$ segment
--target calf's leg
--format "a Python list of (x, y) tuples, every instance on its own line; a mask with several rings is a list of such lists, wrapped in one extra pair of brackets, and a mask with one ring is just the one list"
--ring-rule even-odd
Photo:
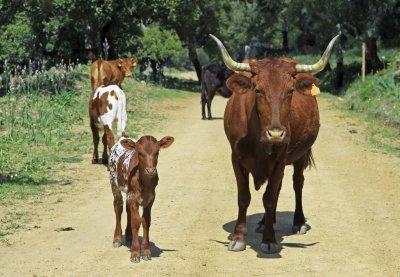
[(300, 159), (294, 163), (293, 184), (293, 188), (295, 192), (295, 198), (296, 204), (293, 222), (293, 232), (299, 234), (304, 234), (308, 231), (310, 227), (306, 223), (305, 218), (303, 213), (302, 200), (302, 191), (304, 183), (304, 177), (303, 172), (306, 166), (307, 158), (307, 154)]
[(131, 246), (131, 262), (137, 263), (140, 262), (140, 249), (139, 234), (139, 230), (141, 223), (141, 217), (140, 217), (138, 204), (134, 201), (130, 199), (129, 208), (130, 206), (131, 220), (130, 222), (131, 224), (132, 241)]
[(121, 217), (123, 209), (123, 200), (121, 192), (112, 185), (111, 186), (113, 191), (114, 199), (113, 203), (116, 219), (115, 231), (114, 232), (113, 247), (120, 247), (122, 244), (122, 236), (121, 221)]
[(125, 231), (125, 244), (128, 246), (130, 246), (132, 241), (132, 237), (131, 222), (131, 216), (130, 207), (128, 201), (126, 201), (126, 207), (127, 219), (127, 223)]
[(234, 231), (229, 237), (230, 242), (228, 246), (228, 250), (233, 251), (240, 251), (245, 250), (246, 246), (246, 238), (247, 232), (246, 219), (247, 209), (249, 205), (251, 200), (251, 196), (249, 188), (249, 173), (240, 163), (237, 158), (236, 159), (232, 153), (232, 161), (233, 167), (237, 182), (238, 196), (238, 216)]
[(99, 135), (99, 131), (96, 125), (93, 120), (94, 119), (90, 119), (90, 127), (91, 127), (93, 143), (93, 147), (92, 164), (97, 164), (98, 162), (98, 153)]
[(153, 204), (153, 200), (148, 206), (143, 209), (142, 219), (143, 233), (143, 237), (141, 249), (142, 253), (141, 254), (143, 260), (151, 260), (150, 240), (149, 239), (149, 231), (151, 223), (151, 209)]

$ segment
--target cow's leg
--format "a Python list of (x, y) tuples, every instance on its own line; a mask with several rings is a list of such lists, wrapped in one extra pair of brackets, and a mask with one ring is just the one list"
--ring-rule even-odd
[(210, 93), (209, 97), (207, 99), (207, 103), (208, 119), (210, 120), (212, 119), (211, 106), (212, 101), (215, 95), (215, 91), (214, 93)]
[(237, 182), (238, 196), (238, 216), (234, 231), (229, 237), (230, 242), (228, 246), (228, 250), (233, 251), (240, 251), (245, 250), (246, 246), (246, 238), (247, 232), (246, 219), (247, 209), (250, 203), (251, 197), (249, 186), (249, 173), (232, 154), (232, 161), (233, 167)]
[[(262, 218), (258, 223), (258, 225), (255, 231), (258, 233), (263, 233), (263, 232), (265, 228), (265, 213)], [(274, 213), (273, 222), (275, 225), (276, 221), (276, 213), (277, 205), (279, 197), (277, 197), (275, 202), (274, 209), (273, 215)], [(282, 182), (281, 180), (278, 191), (278, 196), (279, 194), (282, 186)]]
[(122, 236), (121, 221), (121, 217), (123, 209), (123, 200), (121, 192), (117, 189), (115, 185), (111, 184), (111, 188), (113, 192), (114, 197), (114, 201), (113, 202), (116, 219), (115, 231), (114, 232), (113, 247), (120, 247), (122, 244)]
[(105, 130), (104, 133), (102, 137), (103, 148), (102, 161), (103, 164), (106, 164), (106, 162), (108, 159), (108, 155), (107, 148), (108, 150), (107, 143), (107, 136)]
[(131, 262), (135, 263), (140, 262), (140, 249), (139, 234), (139, 230), (141, 223), (141, 216), (140, 218), (138, 203), (137, 205), (136, 201), (130, 200), (129, 207), (130, 207), (131, 219), (130, 223), (131, 223), (132, 242), (131, 245)]
[(207, 92), (204, 86), (206, 85), (203, 85), (202, 88), (201, 99), (202, 115), (202, 119), (205, 120), (206, 118), (206, 113), (205, 108), (207, 101), (207, 96), (206, 98)]
[(143, 231), (143, 237), (141, 250), (142, 252), (142, 259), (145, 260), (150, 260), (151, 258), (150, 242), (149, 237), (149, 230), (151, 223), (151, 209), (153, 204), (153, 200), (148, 206), (143, 209), (142, 221)]
[(304, 183), (304, 177), (303, 172), (306, 165), (307, 155), (304, 155), (303, 157), (294, 163), (293, 183), (293, 187), (295, 192), (295, 198), (296, 204), (293, 222), (293, 232), (299, 234), (304, 234), (308, 231), (310, 227), (306, 223), (305, 218), (303, 213), (302, 200), (302, 191)]
[(114, 137), (111, 129), (108, 125), (104, 125), (104, 133), (102, 139), (103, 147), (102, 162), (103, 164), (107, 164), (108, 162), (108, 152), (114, 144)]
[(280, 187), (282, 180), (284, 172), (284, 163), (277, 164), (270, 178), (265, 192), (263, 196), (263, 203), (265, 211), (265, 224), (261, 246), (261, 251), (268, 254), (276, 253), (280, 251), (280, 246), (277, 242), (275, 236), (275, 232), (273, 226), (274, 222), (277, 199), (279, 197)]
[(94, 124), (94, 120), (90, 119), (90, 127), (91, 127), (93, 143), (93, 147), (92, 164), (97, 164), (98, 162), (98, 153), (99, 135), (99, 131), (95, 123)]

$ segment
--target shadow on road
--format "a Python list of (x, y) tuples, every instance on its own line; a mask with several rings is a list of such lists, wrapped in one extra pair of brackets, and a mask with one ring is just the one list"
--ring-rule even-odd
[[(276, 218), (277, 222), (274, 226), (276, 234), (277, 241), (281, 243), (282, 247), (301, 248), (307, 248), (312, 246), (318, 243), (318, 242), (308, 244), (300, 243), (284, 243), (284, 237), (291, 236), (301, 236), (293, 234), (292, 229), (293, 215), (295, 214), (291, 211), (277, 211)], [(258, 226), (258, 222), (261, 220), (264, 215), (263, 213), (255, 213), (257, 214), (248, 215), (247, 218), (247, 245), (253, 250), (257, 253), (257, 257), (262, 258), (281, 258), (280, 253), (272, 254), (265, 254), (260, 251), (260, 246), (262, 238), (262, 234), (256, 233), (255, 231)], [(233, 232), (236, 223), (236, 219), (226, 223), (221, 227), (229, 234)], [(215, 240), (215, 242), (223, 244), (227, 246), (229, 241), (223, 242)]]
[[(178, 250), (172, 249), (162, 249), (155, 245), (155, 243), (150, 241), (150, 245), (151, 253), (152, 258), (156, 257), (160, 257), (161, 254), (165, 252), (174, 252)], [(131, 243), (130, 239), (129, 241), (126, 240), (125, 235), (123, 235), (123, 239), (124, 243), (123, 245), (129, 249), (130, 249)], [(140, 242), (142, 241), (142, 237), (139, 237)]]

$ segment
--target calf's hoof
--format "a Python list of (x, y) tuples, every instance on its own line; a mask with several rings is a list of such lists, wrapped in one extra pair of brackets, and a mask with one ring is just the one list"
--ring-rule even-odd
[(293, 233), (296, 234), (306, 234), (308, 230), (312, 229), (311, 228), (310, 225), (309, 225), (305, 223), (306, 224), (298, 225), (294, 225), (292, 228)]
[(147, 254), (149, 255), (142, 255), (142, 260), (146, 261), (150, 261), (151, 259), (151, 254)]
[(115, 248), (117, 248), (123, 245), (122, 244), (121, 242), (113, 242), (113, 247)]
[(281, 246), (277, 243), (262, 243), (260, 247), (260, 249), (263, 253), (268, 254), (272, 254), (280, 252), (281, 248)]
[(230, 251), (239, 252), (237, 251), (242, 251), (246, 249), (246, 241), (237, 241), (231, 240), (228, 245), (228, 250)]
[(263, 233), (265, 228), (265, 225), (263, 224), (259, 224), (255, 230), (256, 233)]
[(130, 259), (131, 262), (134, 263), (139, 263), (140, 261), (140, 257), (138, 256), (132, 256)]
[(212, 117), (210, 116), (209, 115), (208, 120), (212, 120)]

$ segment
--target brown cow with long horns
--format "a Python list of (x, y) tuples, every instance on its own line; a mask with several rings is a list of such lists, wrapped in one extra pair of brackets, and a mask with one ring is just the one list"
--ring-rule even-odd
[(293, 183), (296, 201), (296, 205), (293, 222), (293, 232), (302, 234), (306, 233), (309, 227), (306, 223), (302, 207), (302, 190), (304, 182), (303, 170), (313, 162), (311, 147), (316, 140), (320, 125), (318, 108), (316, 98), (313, 96), (318, 80), (312, 75), (324, 69), (327, 63), (333, 46), (338, 36), (332, 39), (320, 60), (314, 65), (302, 65), (291, 59), (284, 58), (274, 59), (266, 59), (244, 63), (235, 62), (229, 55), (223, 44), (215, 37), (211, 35), (220, 48), (223, 60), (227, 67), (238, 73), (231, 76), (227, 81), (227, 85), (234, 92), (227, 104), (224, 116), (224, 128), (232, 149), (232, 163), (237, 182), (238, 194), (238, 218), (233, 232), (229, 237), (228, 251), (243, 251), (246, 246), (246, 215), (251, 197), (249, 187), (249, 173), (253, 176), (255, 187), (258, 191), (264, 182), (269, 181), (262, 199), (265, 210), (264, 220), (259, 224), (264, 224), (261, 251), (268, 254), (280, 252), (280, 246), (276, 240), (274, 228), (276, 208), (286, 164), (294, 166)]

